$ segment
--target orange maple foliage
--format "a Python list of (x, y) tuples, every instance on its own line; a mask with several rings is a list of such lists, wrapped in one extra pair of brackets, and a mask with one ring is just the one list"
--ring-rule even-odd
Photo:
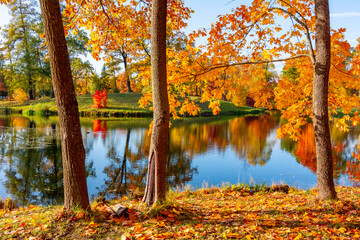
[[(66, 7), (63, 12), (67, 22), (66, 29), (74, 31), (79, 28), (84, 28), (90, 31), (90, 39), (88, 45), (95, 59), (102, 59), (109, 62), (118, 57), (124, 64), (124, 74), (125, 79), (132, 78), (138, 85), (143, 87), (150, 86), (150, 36), (151, 0), (114, 1), (104, 0), (99, 1), (97, 0), (84, 1), (80, 0), (64, 0)], [(168, 3), (168, 20), (167, 25), (169, 40), (177, 35), (182, 28), (186, 26), (185, 20), (189, 18), (192, 11), (184, 5), (183, 0), (170, 0)], [(137, 76), (134, 80), (133, 75)]]
[[(198, 106), (189, 100), (179, 102), (179, 97), (186, 98), (192, 95), (201, 96), (201, 102), (207, 102), (215, 115), (220, 111), (219, 100), (229, 100), (238, 105), (243, 104), (248, 97), (254, 99), (256, 107), (276, 108), (282, 112), (282, 118), (288, 120), (277, 133), (279, 137), (288, 135), (295, 140), (299, 139), (302, 127), (312, 120), (312, 88), (314, 60), (316, 53), (314, 46), (315, 23), (314, 2), (310, 0), (254, 0), (250, 5), (240, 5), (229, 14), (221, 15), (209, 30), (202, 28), (186, 37), (181, 35), (180, 30), (186, 25), (185, 20), (189, 18), (192, 11), (180, 0), (170, 0), (168, 11), (168, 31), (169, 41), (174, 43), (167, 49), (168, 63), (168, 88), (171, 114), (176, 118), (179, 110), (181, 114), (187, 113), (193, 115), (199, 112)], [(136, 85), (150, 89), (151, 84), (149, 54), (150, 0), (142, 1), (113, 1), (105, 0), (99, 1), (63, 0), (66, 4), (64, 15), (68, 21), (67, 29), (85, 28), (91, 32), (89, 45), (95, 58), (110, 61), (114, 57), (126, 55), (127, 62), (132, 66), (124, 74), (123, 83), (129, 75), (136, 76)], [(359, 101), (359, 85), (360, 44), (353, 52), (348, 42), (344, 40), (344, 29), (332, 30), (332, 63), (330, 72), (329, 105), (331, 117), (337, 114), (337, 110), (341, 109), (344, 115), (337, 125), (340, 129), (347, 130), (349, 121), (356, 125), (360, 120), (357, 114), (350, 116), (351, 111)], [(300, 75), (295, 81), (282, 74), (277, 82), (268, 78), (268, 67), (270, 62), (285, 61), (285, 69), (296, 68)], [(140, 101), (141, 106), (147, 106), (152, 100), (151, 94), (145, 94)], [(207, 37), (207, 46), (195, 46), (195, 40), (199, 37)]]
[[(212, 102), (225, 96), (230, 100), (236, 101), (236, 92), (240, 87), (246, 89), (246, 94), (256, 101), (255, 106), (262, 106), (279, 109), (282, 113), (282, 118), (288, 120), (277, 133), (279, 137), (287, 135), (296, 140), (300, 137), (301, 128), (312, 119), (312, 87), (316, 49), (314, 49), (315, 23), (314, 2), (310, 0), (277, 0), (273, 1), (255, 0), (249, 6), (241, 5), (228, 14), (219, 16), (217, 22), (213, 24), (211, 30), (201, 29), (190, 35), (190, 43), (195, 41), (197, 37), (207, 36), (208, 45), (196, 47), (188, 43), (187, 52), (178, 55), (177, 60), (182, 62), (181, 72), (174, 77), (178, 83), (178, 88), (189, 85), (202, 88), (202, 100)], [(332, 57), (330, 75), (329, 104), (331, 117), (337, 114), (337, 109), (341, 109), (344, 115), (337, 125), (340, 129), (347, 130), (349, 120), (355, 125), (360, 121), (358, 115), (350, 116), (351, 110), (356, 106), (360, 99), (357, 93), (360, 89), (359, 74), (360, 68), (358, 67), (360, 62), (359, 51), (352, 51), (350, 45), (344, 38), (345, 28), (331, 31)], [(281, 75), (278, 82), (272, 82), (266, 77), (267, 69), (263, 65), (284, 60), (287, 68), (296, 68), (301, 76), (295, 81)], [(292, 27), (285, 29), (286, 23)], [(186, 84), (189, 80), (192, 84)], [(209, 107), (215, 107), (211, 103)], [(285, 22), (284, 26), (279, 24)], [(360, 49), (360, 44), (356, 49)]]
[[(117, 88), (120, 89), (120, 93), (125, 93), (127, 91), (126, 84), (127, 84), (126, 81), (127, 81), (125, 73), (123, 72), (118, 75), (116, 81)], [(136, 83), (137, 82), (132, 81), (130, 82), (132, 91), (137, 93), (141, 93), (142, 87), (141, 85)]]

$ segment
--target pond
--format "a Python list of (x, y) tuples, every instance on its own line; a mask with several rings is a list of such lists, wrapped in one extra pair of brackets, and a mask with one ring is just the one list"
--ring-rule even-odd
[[(267, 114), (259, 116), (198, 118), (183, 119), (172, 122), (169, 139), (169, 154), (167, 164), (167, 180), (169, 187), (176, 189), (190, 186), (196, 188), (242, 183), (257, 184), (286, 184), (304, 189), (316, 187), (316, 165), (313, 128), (311, 124), (305, 127), (298, 143), (286, 138), (277, 140), (276, 131), (282, 122), (277, 114)], [(0, 198), (12, 197), (22, 204), (61, 204), (63, 199), (62, 166), (58, 121), (56, 117), (43, 118), (35, 116), (29, 117), (11, 116), (0, 116)], [(86, 167), (89, 192), (91, 199), (100, 195), (111, 198), (128, 193), (135, 194), (142, 193), (145, 185), (147, 169), (147, 159), (150, 143), (148, 129), (151, 119), (121, 119), (115, 120), (81, 119), (82, 132), (86, 154)], [(334, 173), (336, 184), (349, 186), (358, 185), (360, 179), (359, 143), (360, 128), (351, 128), (349, 132), (341, 132), (332, 125), (331, 130), (335, 171)]]

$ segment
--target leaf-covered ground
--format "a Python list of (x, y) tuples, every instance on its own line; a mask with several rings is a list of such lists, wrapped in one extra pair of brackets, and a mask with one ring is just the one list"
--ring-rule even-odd
[[(68, 212), (63, 212), (61, 207), (40, 207), (32, 206), (15, 210), (0, 210), (0, 239), (7, 239), (235, 239), (360, 239), (360, 188), (341, 187), (337, 188), (339, 200), (333, 201), (317, 201), (316, 196), (316, 190), (307, 191), (292, 189), (287, 193), (280, 191), (267, 191), (233, 186), (220, 188), (202, 189), (195, 191), (186, 191), (177, 193), (171, 192), (165, 204), (152, 208), (141, 205), (139, 200), (126, 198), (109, 202), (97, 202), (92, 205), (92, 214), (86, 214), (80, 211)], [(118, 218), (113, 215), (109, 207), (119, 203), (126, 206), (130, 209), (128, 218)]]

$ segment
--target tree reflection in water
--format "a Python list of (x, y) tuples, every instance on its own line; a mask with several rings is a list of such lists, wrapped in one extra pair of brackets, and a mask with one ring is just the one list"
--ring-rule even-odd
[[(190, 119), (178, 122), (174, 121), (170, 130), (169, 143), (169, 152), (167, 164), (167, 182), (168, 186), (173, 188), (185, 185), (190, 182), (195, 174), (199, 174), (197, 168), (192, 166), (192, 161), (194, 156), (205, 153), (215, 147), (219, 151), (223, 151), (230, 146), (235, 150), (240, 158), (252, 165), (264, 165), (270, 158), (273, 145), (275, 144), (276, 138), (269, 141), (269, 134), (276, 129), (279, 119), (266, 114), (258, 117), (226, 118), (215, 121), (211, 119), (201, 122)], [(142, 193), (145, 183), (147, 168), (147, 159), (150, 143), (150, 137), (147, 130), (137, 131), (138, 139), (135, 144), (129, 143), (132, 130), (127, 128), (126, 133), (125, 148), (121, 156), (115, 146), (108, 148), (107, 158), (111, 159), (111, 163), (103, 169), (107, 176), (99, 193), (104, 196), (111, 197), (124, 194), (129, 190), (132, 192)], [(102, 123), (94, 120), (94, 129), (101, 129)], [(129, 148), (129, 144), (134, 147)]]
[[(359, 150), (360, 142), (358, 138), (360, 132), (358, 128), (353, 128), (348, 132), (341, 131), (335, 127), (336, 123), (331, 125), (331, 132), (332, 146), (334, 170), (334, 178), (338, 181), (342, 175), (347, 174), (349, 180), (357, 186), (360, 185), (360, 160)], [(298, 142), (291, 141), (288, 137), (281, 140), (281, 145), (283, 149), (289, 152), (294, 156), (295, 156), (298, 162), (309, 169), (315, 174), (317, 168), (315, 146), (315, 137), (312, 123), (308, 123), (302, 131), (301, 136)], [(357, 143), (355, 146), (350, 143)]]
[(129, 187), (127, 183), (127, 174), (128, 176), (127, 169), (127, 157), (131, 158), (129, 150), (129, 145), (131, 129), (128, 129), (126, 135), (126, 141), (123, 156), (119, 157), (115, 146), (111, 146), (108, 150), (107, 157), (113, 161), (103, 169), (109, 179), (105, 179), (104, 185), (99, 193), (101, 195), (106, 196), (111, 198), (115, 197), (119, 195), (123, 195), (127, 192)]
[(275, 135), (272, 139), (268, 137), (278, 126), (279, 118), (267, 114), (262, 116), (252, 117), (254, 116), (244, 117), (235, 117), (212, 122), (185, 124), (178, 126), (174, 123), (174, 127), (171, 129), (170, 146), (176, 146), (184, 150), (190, 159), (197, 155), (205, 153), (213, 148), (223, 151), (230, 146), (237, 154), (239, 158), (252, 165), (264, 165), (270, 158), (272, 149), (276, 141)]
[[(0, 177), (4, 178), (2, 183), (8, 193), (22, 205), (30, 204), (61, 204), (63, 200), (62, 167), (60, 141), (58, 133), (58, 118), (22, 117), (9, 116), (0, 118), (0, 165)], [(277, 141), (275, 131), (280, 126), (279, 116), (266, 114), (261, 116), (251, 117), (191, 118), (172, 122), (169, 139), (169, 152), (167, 164), (167, 180), (168, 186), (173, 188), (180, 187), (192, 182), (194, 175), (198, 174), (198, 168), (194, 166), (193, 161), (196, 157), (215, 150), (221, 154), (227, 151), (234, 152), (239, 160), (254, 167), (261, 167), (267, 164)], [(142, 194), (145, 183), (147, 171), (147, 160), (150, 143), (150, 136), (148, 132), (149, 120), (95, 120), (83, 119), (81, 123), (84, 142), (87, 158), (86, 162), (87, 174), (95, 179), (97, 189), (90, 193), (95, 196), (100, 194), (108, 198), (112, 198), (129, 193), (136, 194)], [(335, 178), (339, 180), (345, 174), (354, 185), (360, 186), (360, 128), (351, 128), (350, 132), (342, 132), (336, 129), (333, 123), (331, 131), (335, 171)], [(285, 138), (280, 140), (281, 149), (290, 153), (295, 157), (297, 162), (315, 173), (316, 169), (314, 134), (311, 123), (303, 129), (301, 138), (297, 143)], [(105, 149), (102, 159), (95, 158), (99, 170), (94, 168), (94, 162), (89, 159), (95, 152), (102, 151), (98, 149)], [(223, 164), (220, 158), (217, 164)]]
[[(139, 195), (144, 191), (147, 171), (147, 157), (150, 145), (150, 136), (147, 130), (141, 129), (134, 129), (128, 128), (126, 132), (125, 148), (122, 155), (120, 156), (115, 146), (111, 146), (108, 150), (107, 157), (111, 159), (111, 163), (103, 169), (107, 176), (101, 189), (99, 194), (108, 198), (111, 198), (128, 193)], [(179, 148), (174, 147), (170, 147), (170, 151), (167, 164), (167, 183), (169, 187), (174, 187), (183, 185), (192, 180), (193, 174), (198, 172), (196, 168), (191, 167), (191, 159), (187, 157), (185, 151)], [(137, 136), (137, 141), (134, 143), (130, 143), (131, 135), (134, 131)]]
[[(39, 124), (26, 118), (20, 117), (10, 117), (5, 123), (3, 119), (0, 123), (4, 124), (0, 129), (1, 159), (5, 159), (8, 164), (5, 168), (5, 178), (4, 185), (8, 192), (20, 205), (37, 204), (47, 205), (52, 204), (61, 204), (63, 200), (62, 166), (60, 141), (56, 123)], [(87, 165), (88, 172), (92, 172), (91, 163)]]

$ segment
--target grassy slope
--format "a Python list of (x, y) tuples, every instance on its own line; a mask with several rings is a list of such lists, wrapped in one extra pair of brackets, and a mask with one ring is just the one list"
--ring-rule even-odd
[[(266, 192), (258, 189), (240, 186), (218, 188), (202, 189), (195, 191), (173, 192), (169, 193), (167, 202), (150, 209), (140, 204), (140, 200), (124, 198), (110, 202), (92, 204), (92, 215), (85, 214), (77, 209), (73, 212), (63, 213), (61, 206), (43, 207), (32, 206), (25, 208), (9, 211), (0, 210), (0, 239), (7, 239), (228, 239), (232, 238), (243, 239), (360, 239), (360, 192), (360, 188), (341, 187), (337, 188), (339, 200), (333, 201), (317, 201), (316, 196), (316, 189), (309, 191), (290, 189), (289, 193), (279, 192)], [(118, 219), (111, 215), (109, 207), (119, 202), (129, 208), (130, 215), (129, 219)]]
[[(108, 104), (106, 109), (93, 109), (93, 100), (91, 95), (79, 96), (77, 97), (79, 105), (79, 111), (84, 113), (84, 115), (102, 114), (105, 113), (111, 116), (115, 113), (143, 113), (148, 116), (152, 114), (148, 109), (140, 108), (138, 102), (142, 94), (134, 93), (124, 93), (122, 94), (108, 94)], [(21, 112), (28, 113), (32, 111), (36, 113), (51, 112), (56, 112), (57, 108), (54, 99), (44, 99), (40, 100), (28, 101), (24, 104), (13, 102), (0, 101), (0, 108), (9, 108), (16, 112), (23, 111)], [(221, 115), (232, 114), (255, 114), (260, 113), (264, 109), (255, 109), (247, 106), (241, 107), (237, 107), (232, 103), (221, 101)], [(190, 99), (200, 106), (202, 115), (211, 115), (211, 111), (208, 107), (208, 103), (200, 103), (200, 97), (191, 97)]]

